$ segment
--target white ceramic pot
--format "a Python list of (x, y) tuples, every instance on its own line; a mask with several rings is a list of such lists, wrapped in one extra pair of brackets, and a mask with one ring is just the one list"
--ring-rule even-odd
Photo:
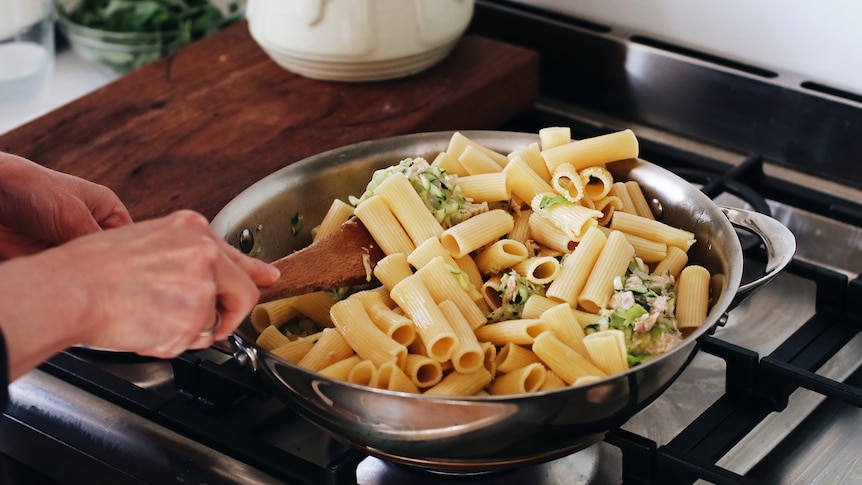
[(315, 79), (341, 81), (372, 81), (401, 77), (417, 73), (437, 63), (448, 55), (472, 19), (474, 0), (249, 0), (247, 8), (247, 17), (251, 35), (267, 54), (279, 65), (298, 74)]

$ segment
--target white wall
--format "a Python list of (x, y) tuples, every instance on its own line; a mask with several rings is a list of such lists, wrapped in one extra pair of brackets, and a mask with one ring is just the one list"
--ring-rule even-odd
[(721, 0), (717, 1), (679, 0), (515, 0), (520, 3), (553, 10), (613, 27), (624, 33), (645, 35), (779, 72), (789, 82), (813, 81), (862, 95), (862, 0)]

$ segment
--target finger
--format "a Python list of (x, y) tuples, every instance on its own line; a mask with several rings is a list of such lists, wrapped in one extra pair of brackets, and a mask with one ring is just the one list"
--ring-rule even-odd
[(88, 234), (100, 231), (101, 228), (93, 217), (88, 207), (79, 199), (72, 197), (58, 197), (57, 203), (59, 207), (63, 207), (63, 211), (59, 211), (54, 230), (48, 233), (44, 236), (48, 242), (59, 244), (69, 241)]
[(133, 223), (133, 219), (124, 206), (114, 211), (105, 217), (98, 217), (94, 214), (99, 225), (103, 229), (110, 229), (119, 227)]
[(230, 260), (248, 274), (254, 283), (258, 286), (269, 286), (277, 282), (280, 276), (280, 271), (274, 266), (261, 260), (247, 256), (216, 235), (213, 235)]
[(129, 224), (133, 222), (131, 215), (126, 207), (113, 191), (103, 186), (98, 186), (95, 190), (88, 194), (88, 199), (86, 202), (91, 212), (93, 218), (102, 229), (108, 229), (118, 227)]
[(217, 296), (217, 308), (221, 316), (222, 324), (215, 333), (215, 339), (223, 339), (235, 329), (250, 312), (259, 299), (259, 290), (248, 271), (229, 257), (227, 252), (221, 252), (221, 257), (216, 267), (214, 275), (215, 279)]

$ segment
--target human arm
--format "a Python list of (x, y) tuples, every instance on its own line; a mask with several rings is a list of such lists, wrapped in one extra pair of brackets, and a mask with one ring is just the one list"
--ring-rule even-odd
[[(213, 233), (204, 217), (191, 211), (179, 211), (168, 216), (82, 236), (38, 253), (0, 263), (0, 327), (5, 337), (9, 358), (9, 378), (13, 380), (64, 348), (74, 345), (85, 345), (158, 357), (172, 357), (189, 348), (204, 348), (225, 337), (236, 328), (258, 300), (258, 287), (274, 284), (279, 272), (270, 265), (243, 255)], [(213, 324), (217, 310), (223, 322), (213, 337), (200, 337), (200, 332)]]

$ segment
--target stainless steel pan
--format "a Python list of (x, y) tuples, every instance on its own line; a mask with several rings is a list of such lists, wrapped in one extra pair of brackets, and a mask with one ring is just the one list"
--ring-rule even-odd
[[(265, 376), (277, 394), (306, 418), (332, 433), (336, 438), (384, 459), (416, 466), (448, 471), (484, 471), (548, 460), (580, 450), (602, 439), (607, 431), (618, 426), (655, 399), (672, 382), (694, 356), (700, 337), (711, 330), (746, 294), (769, 281), (791, 260), (795, 250), (795, 238), (783, 225), (765, 215), (719, 207), (695, 187), (666, 170), (639, 159), (608, 164), (617, 180), (638, 180), (663, 222), (695, 232), (697, 243), (690, 249), (690, 260), (706, 266), (714, 275), (723, 275), (706, 322), (681, 345), (648, 363), (590, 385), (536, 394), (496, 397), (445, 398), (405, 394), (368, 388), (326, 378), (272, 356), (255, 345), (256, 334), (247, 322), (230, 337), (234, 356)], [(332, 199), (361, 194), (373, 171), (396, 163), (405, 157), (424, 156), (429, 160), (446, 148), (451, 132), (408, 135), (356, 144), (317, 155), (279, 170), (248, 188), (223, 208), (211, 226), (230, 243), (265, 260), (273, 260), (310, 243), (309, 229), (321, 220)], [(734, 225), (739, 225), (759, 235), (770, 254), (765, 276), (743, 286), (743, 253)], [(476, 131), (464, 134), (504, 154), (538, 140), (533, 134)], [(297, 214), (306, 221), (296, 237), (291, 228)]]

